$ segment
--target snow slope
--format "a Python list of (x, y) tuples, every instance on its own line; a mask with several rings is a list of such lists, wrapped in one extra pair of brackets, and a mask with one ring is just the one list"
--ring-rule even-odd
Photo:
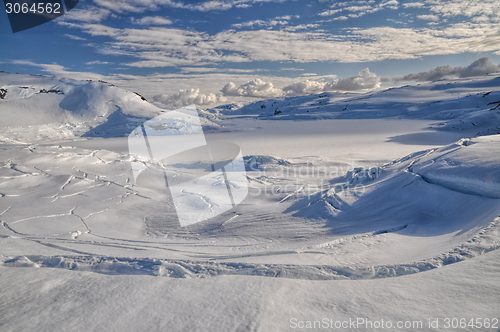
[[(340, 321), (361, 318), (377, 321), (411, 321), (422, 321), (423, 328), (377, 329), (381, 331), (452, 331), (444, 328), (445, 318), (466, 318), (467, 322), (476, 317), (498, 317), (498, 275), (500, 271), (500, 251), (494, 251), (474, 259), (423, 273), (394, 278), (354, 281), (327, 280), (317, 281), (245, 276), (223, 276), (216, 278), (196, 279), (157, 278), (148, 276), (132, 275), (111, 276), (94, 273), (48, 269), (0, 267), (2, 296), (9, 299), (9, 305), (0, 307), (3, 331), (38, 330), (94, 331), (101, 330), (138, 331), (316, 331), (329, 329), (292, 329), (290, 320), (294, 318), (301, 321), (327, 320)], [(374, 331), (367, 326), (362, 325), (337, 330), (345, 331)], [(439, 327), (431, 329), (428, 325), (429, 318), (439, 319)], [(465, 331), (483, 330), (476, 328), (454, 329)]]
[(28, 137), (35, 135), (36, 139), (72, 138), (82, 136), (93, 137), (125, 136), (144, 120), (159, 115), (162, 110), (150, 104), (137, 94), (125, 91), (105, 82), (79, 81), (42, 76), (34, 76), (0, 73), (0, 88), (3, 92), (0, 101), (0, 116), (3, 120), (0, 124), (0, 136), (3, 141), (8, 142), (18, 139), (22, 140), (23, 133), (29, 132)]

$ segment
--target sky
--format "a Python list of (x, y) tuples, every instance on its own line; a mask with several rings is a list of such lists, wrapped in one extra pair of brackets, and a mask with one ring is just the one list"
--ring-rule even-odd
[(76, 79), (104, 80), (162, 102), (173, 107), (192, 103), (207, 106), (239, 100), (310, 94), (325, 91), (366, 91), (398, 85), (446, 78), (488, 74), (500, 70), (500, 0), (416, 0), (370, 0), (348, 1), (314, 0), (227, 0), (193, 1), (167, 0), (81, 0), (71, 12), (50, 22), (28, 30), (12, 33), (5, 10), (0, 10), (0, 70), (29, 74), (44, 74)]

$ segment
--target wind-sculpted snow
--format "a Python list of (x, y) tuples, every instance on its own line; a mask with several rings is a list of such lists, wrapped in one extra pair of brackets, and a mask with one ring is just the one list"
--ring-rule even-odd
[[(418, 152), (385, 165), (363, 168), (312, 158), (289, 160), (266, 156), (250, 156), (245, 158), (250, 191), (247, 199), (232, 211), (187, 229), (180, 228), (169, 212), (172, 203), (161, 189), (135, 187), (130, 181), (132, 176), (127, 155), (106, 151), (57, 146), (7, 146), (4, 151), (9, 157), (1, 167), (0, 196), (3, 241), (19, 241), (45, 247), (48, 252), (56, 251), (62, 257), (42, 256), (32, 249), (4, 260), (6, 266), (58, 267), (114, 274), (139, 274), (190, 277), (202, 277), (220, 275), (246, 275), (277, 276), (306, 279), (357, 279), (396, 276), (424, 271), (468, 258), (498, 248), (497, 221), (491, 223), (500, 213), (500, 201), (481, 193), (496, 187), (500, 162), (498, 150), (500, 143), (499, 135), (460, 141), (442, 148)], [(475, 185), (462, 190), (425, 179), (432, 174), (466, 179)], [(343, 175), (332, 178), (332, 170)], [(71, 258), (68, 253), (85, 256)], [(29, 201), (30, 209), (24, 208)]]
[[(498, 79), (464, 80), (398, 88), (370, 94), (324, 94), (263, 101), (246, 106), (230, 105), (201, 113), (205, 118), (202, 124), (223, 129), (206, 135), (207, 140), (221, 141), (228, 137), (242, 148), (249, 190), (247, 198), (231, 210), (209, 220), (184, 228), (178, 225), (171, 195), (163, 184), (140, 187), (134, 184), (126, 138), (120, 138), (163, 111), (133, 94), (102, 82), (82, 82), (43, 77), (0, 74), (2, 128), (0, 132), (0, 231), (2, 265), (13, 267), (45, 267), (113, 274), (130, 274), (184, 278), (202, 278), (226, 275), (278, 277), (321, 280), (382, 278), (422, 272), (474, 257), (499, 248), (498, 218), (500, 214), (500, 136), (496, 135), (499, 94)], [(398, 143), (386, 130), (398, 127), (397, 135), (418, 134), (436, 119), (433, 127), (461, 132), (451, 140), (434, 146)], [(265, 119), (313, 119), (398, 118), (392, 122), (384, 120), (271, 121)], [(202, 168), (211, 171), (211, 163), (181, 163), (183, 170)], [(212, 204), (202, 192), (190, 191), (197, 199), (195, 204)], [(450, 143), (462, 136), (473, 137), (482, 132), (490, 135)], [(188, 124), (175, 122), (175, 126), (189, 130)]]
[(460, 192), (492, 198), (500, 198), (500, 166), (499, 162), (500, 150), (500, 136), (496, 135), (494, 136), (482, 137), (474, 139), (466, 139), (461, 141), (454, 145), (445, 147), (437, 150), (414, 163), (411, 167), (411, 171), (419, 175), (426, 181)]

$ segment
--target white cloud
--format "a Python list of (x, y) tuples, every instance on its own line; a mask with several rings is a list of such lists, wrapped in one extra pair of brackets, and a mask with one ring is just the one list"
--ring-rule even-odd
[(491, 73), (495, 73), (500, 71), (500, 65), (493, 64), (491, 60), (487, 57), (482, 57), (463, 69), (459, 70), (459, 77), (467, 77), (480, 76), (485, 75)]
[(132, 22), (136, 24), (153, 26), (151, 25), (168, 25), (172, 24), (172, 21), (166, 18), (158, 16), (147, 16), (140, 19), (136, 19), (132, 18)]
[(392, 9), (398, 9), (399, 3), (397, 0), (384, 0), (380, 5), (380, 7), (386, 7)]
[(86, 40), (88, 39), (76, 36), (69, 34), (64, 34), (64, 36), (74, 40), (79, 40), (84, 41), (82, 40)]
[[(465, 52), (484, 52), (495, 51), (500, 48), (500, 37), (497, 32), (498, 27), (494, 25), (488, 25), (458, 24), (445, 28), (440, 27), (432, 29), (428, 28), (424, 29), (416, 29), (402, 28), (398, 29), (383, 27), (361, 30), (357, 33), (364, 35), (377, 41), (377, 43), (372, 44), (382, 57), (388, 59), (397, 57), (388, 56), (388, 53), (401, 55), (400, 59), (406, 58), (415, 58), (411, 55), (419, 56), (445, 54), (457, 54)], [(384, 49), (378, 48), (383, 45)]]
[(280, 70), (283, 71), (304, 71), (304, 69), (302, 68), (286, 67), (280, 67)]
[[(500, 19), (500, 0), (472, 1), (468, 0), (434, 0), (400, 3), (395, 0), (383, 0), (379, 2), (371, 1), (357, 1), (335, 2), (330, 9), (318, 14), (322, 16), (342, 15), (331, 19), (337, 21), (355, 18), (384, 9), (397, 9), (400, 5), (406, 8), (420, 8), (427, 7), (432, 11), (428, 14), (421, 14), (418, 18), (430, 21), (428, 29), (400, 29), (385, 27), (358, 29), (353, 28), (339, 34), (335, 34), (320, 30), (313, 32), (307, 29), (319, 28), (319, 24), (304, 24), (293, 26), (289, 24), (293, 16), (286, 15), (266, 21), (258, 20), (235, 24), (233, 28), (278, 28), (282, 31), (223, 31), (214, 35), (196, 31), (147, 29), (116, 29), (96, 24), (73, 24), (72, 27), (81, 28), (93, 35), (110, 36), (111, 42), (99, 45), (98, 52), (111, 55), (126, 55), (138, 58), (125, 65), (143, 68), (208, 65), (226, 62), (279, 61), (304, 62), (323, 61), (353, 62), (416, 58), (424, 55), (453, 54), (468, 52), (496, 52), (500, 50), (498, 38), (498, 23)], [(162, 6), (202, 11), (225, 10), (234, 7), (247, 7), (260, 2), (281, 2), (286, 0), (217, 0), (198, 2), (171, 0), (123, 0), (118, 7), (116, 0), (93, 0), (97, 6), (71, 10), (63, 19), (63, 24), (72, 21), (96, 23), (116, 13), (127, 12), (143, 12), (147, 10), (158, 10)], [(459, 16), (471, 17), (470, 23), (457, 24), (446, 27), (432, 23), (439, 21), (439, 16)], [(170, 20), (156, 16), (149, 16), (132, 21), (143, 25), (170, 25)]]
[(249, 97), (270, 98), (280, 96), (283, 94), (283, 90), (275, 88), (272, 82), (266, 82), (260, 79), (256, 79), (246, 83), (238, 86), (234, 83), (230, 82), (223, 87), (220, 91), (226, 96), (242, 96)]
[(247, 27), (253, 28), (254, 27), (272, 27), (282, 25), (287, 25), (292, 18), (300, 18), (300, 16), (296, 15), (292, 17), (291, 15), (286, 15), (284, 16), (278, 16), (272, 19), (266, 20), (268, 21), (258, 20), (248, 21), (246, 22), (233, 24), (232, 26), (239, 29)]
[[(299, 30), (304, 30), (314, 28), (316, 28), (320, 26), (319, 24), (299, 24), (301, 25), (292, 26), (288, 26), (282, 29), (284, 31), (291, 32)], [(318, 32), (318, 30), (315, 31)]]
[(90, 72), (76, 72), (68, 71), (64, 66), (55, 64), (40, 64), (25, 60), (15, 60), (11, 61), (12, 64), (25, 65), (37, 67), (44, 71), (56, 76), (69, 78), (77, 80), (103, 80), (105, 77), (102, 75)]
[(336, 2), (330, 7), (334, 9), (323, 11), (317, 15), (324, 16), (331, 16), (340, 13), (341, 15), (332, 19), (325, 21), (319, 21), (322, 22), (327, 22), (343, 20), (347, 20), (350, 18), (358, 18), (370, 14), (389, 9), (391, 10), (395, 10), (399, 8), (399, 1), (395, 0), (384, 0), (380, 1), (370, 0), (353, 0), (355, 1), (340, 2)]
[(322, 92), (324, 90), (325, 84), (324, 82), (306, 80), (301, 82), (297, 82), (283, 88), (283, 92), (287, 95), (292, 96), (306, 95), (311, 94)]
[(224, 68), (204, 67), (182, 67), (180, 68), (182, 73), (251, 73), (267, 71), (268, 70), (262, 69), (248, 69), (228, 68)]
[(258, 27), (273, 27), (279, 25), (287, 25), (289, 22), (285, 20), (271, 20), (267, 21), (257, 20), (253, 20), (255, 21), (250, 21), (242, 23), (237, 23), (232, 26), (236, 28), (240, 28), (251, 27), (249, 28)]
[(378, 61), (392, 59), (411, 59), (426, 55), (455, 54), (466, 52), (494, 52), (500, 50), (500, 37), (497, 24), (457, 24), (444, 28), (440, 27), (419, 29), (411, 28), (377, 27), (364, 29), (356, 28), (345, 30), (340, 35), (327, 32), (304, 32), (268, 30), (258, 30), (244, 31), (226, 30), (213, 35), (203, 32), (160, 27), (151, 27), (147, 29), (118, 29), (99, 24), (77, 24), (62, 22), (68, 26), (82, 29), (87, 33), (94, 36), (110, 36), (110, 42), (99, 45), (98, 52), (105, 54), (127, 55), (138, 59), (125, 64), (134, 67), (169, 67), (211, 65), (221, 63), (236, 63), (260, 61), (287, 61), (301, 63), (318, 61), (361, 62)]
[(381, 78), (374, 73), (371, 73), (368, 68), (364, 68), (357, 76), (342, 78), (334, 78), (332, 81), (324, 83), (325, 82), (307, 80), (299, 82), (296, 82), (283, 88), (284, 93), (287, 95), (305, 95), (317, 93), (324, 91), (354, 91), (375, 89), (380, 87), (381, 82)]
[(329, 16), (333, 15), (342, 11), (342, 9), (336, 9), (334, 10), (328, 10), (320, 13), (317, 15), (324, 16)]
[(408, 81), (415, 81), (419, 82), (424, 81), (433, 81), (445, 78), (456, 77), (466, 77), (481, 76), (492, 73), (499, 72), (500, 70), (500, 65), (496, 65), (487, 57), (483, 57), (464, 67), (452, 67), (448, 65), (444, 66), (439, 66), (427, 71), (418, 73), (410, 74), (403, 76), (399, 76), (389, 79), (395, 82)]
[(417, 18), (424, 20), (434, 21), (438, 21), (440, 20), (439, 16), (435, 15), (418, 15)]
[(433, 1), (428, 1), (430, 5), (430, 10), (445, 17), (460, 16), (472, 17), (475, 16), (486, 16), (492, 18), (498, 17), (500, 13), (500, 2), (497, 0), (483, 0), (479, 1), (461, 0), (431, 0)]
[(408, 8), (421, 8), (425, 7), (425, 4), (422, 2), (411, 2), (407, 3), (402, 3), (403, 7)]
[[(374, 89), (380, 87), (381, 82), (380, 77), (375, 74), (370, 72), (368, 68), (359, 72), (359, 75), (345, 78), (333, 78), (333, 80), (327, 83), (316, 80), (306, 80), (289, 84), (280, 89), (276, 88), (273, 83), (264, 81), (260, 79), (256, 79), (244, 84), (238, 86), (232, 82), (225, 85), (221, 90), (224, 96), (239, 96), (248, 97), (271, 98), (279, 97), (284, 95), (291, 96), (296, 96), (313, 94), (325, 91), (353, 91)], [(302, 75), (305, 76), (314, 76), (320, 80), (328, 77), (313, 75)]]
[(344, 15), (335, 18), (330, 21), (342, 20), (346, 20), (350, 18), (356, 18), (385, 9), (386, 8), (393, 9), (397, 9), (398, 2), (394, 0), (390, 0), (388, 1), (384, 1), (378, 4), (379, 5), (375, 4), (375, 1), (353, 1), (349, 2), (337, 3), (331, 7), (335, 8), (339, 7), (341, 8), (335, 9), (327, 10), (318, 14), (318, 15), (323, 16), (330, 16), (334, 15), (338, 13), (344, 13)]
[(346, 77), (348, 78), (335, 79), (331, 82), (325, 84), (324, 89), (326, 91), (337, 91), (335, 90), (344, 91), (354, 91), (361, 90), (372, 89), (380, 87), (381, 82), (380, 77), (375, 74), (370, 72), (368, 68), (366, 68), (360, 71), (358, 76)]
[(199, 88), (194, 89), (182, 90), (176, 93), (171, 95), (163, 94), (154, 96), (153, 99), (154, 101), (162, 103), (170, 107), (176, 108), (194, 104), (197, 105), (209, 105), (226, 101), (226, 98), (219, 95), (213, 93), (207, 94), (201, 94)]
[(349, 7), (344, 8), (344, 10), (357, 12), (358, 11), (365, 11), (373, 8), (370, 6), (351, 6)]
[(181, 68), (180, 68), (183, 73), (200, 73), (217, 72), (221, 70), (219, 68), (209, 67), (183, 67)]
[(159, 10), (159, 8), (163, 6), (173, 8), (178, 8), (196, 11), (200, 11), (205, 12), (215, 10), (221, 11), (230, 9), (234, 7), (243, 8), (249, 8), (252, 4), (262, 2), (283, 2), (286, 0), (212, 0), (195, 3), (184, 3), (183, 1), (167, 0), (121, 0), (118, 2), (115, 0), (94, 0), (94, 4), (118, 13), (130, 12), (134, 12), (138, 13), (146, 11), (154, 11)]
[(83, 9), (76, 8), (68, 12), (63, 16), (61, 21), (76, 21), (88, 23), (96, 23), (101, 21), (107, 18), (111, 15), (111, 11), (109, 9), (96, 7), (95, 6), (91, 6)]
[(92, 65), (97, 64), (104, 65), (109, 64), (109, 62), (105, 62), (96, 60), (97, 61), (86, 62), (87, 65)]

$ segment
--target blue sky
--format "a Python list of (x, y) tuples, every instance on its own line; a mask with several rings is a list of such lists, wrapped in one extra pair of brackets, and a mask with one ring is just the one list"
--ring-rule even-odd
[[(446, 0), (370, 0), (348, 1), (313, 0), (309, 1), (287, 0), (224, 0), (202, 1), (154, 0), (82, 0), (71, 12), (47, 24), (13, 34), (4, 11), (0, 12), (0, 70), (23, 73), (48, 74), (79, 79), (103, 79), (150, 95), (159, 94), (170, 95), (189, 90), (189, 95), (207, 96), (206, 103), (212, 102), (222, 93), (229, 97), (277, 97), (284, 87), (306, 81), (306, 88), (287, 90), (299, 94), (320, 91), (328, 82), (331, 90), (358, 90), (378, 88), (395, 84), (391, 77), (404, 75), (427, 71), (437, 66), (465, 67), (482, 57), (489, 57), (490, 62), (481, 62), (481, 70), (488, 72), (500, 64), (500, 2), (495, 0), (478, 1)], [(444, 70), (458, 77), (472, 71)], [(232, 81), (231, 87), (221, 89)]]

